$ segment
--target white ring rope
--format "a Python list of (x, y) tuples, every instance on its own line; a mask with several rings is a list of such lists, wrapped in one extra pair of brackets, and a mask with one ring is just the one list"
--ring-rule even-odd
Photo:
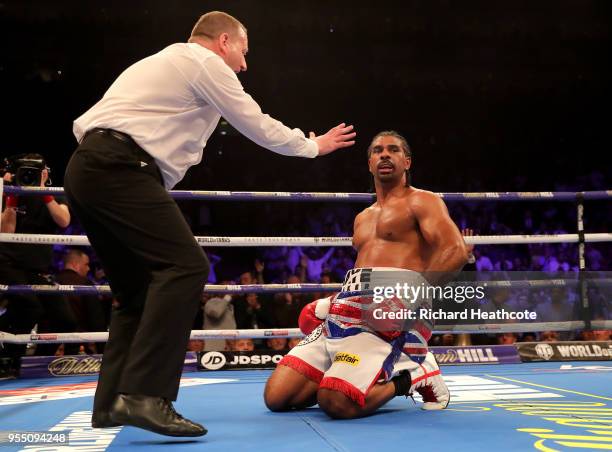
[[(11, 343), (63, 343), (86, 342), (106, 342), (108, 339), (108, 332), (43, 333), (37, 334), (13, 334), (0, 331), (0, 342)], [(299, 328), (287, 328), (283, 329), (254, 329), (232, 330), (192, 330), (190, 340), (233, 339), (250, 338), (257, 339), (265, 339), (281, 337), (285, 338), (292, 337), (304, 337)]]
[[(253, 293), (273, 294), (286, 292), (299, 293), (319, 293), (338, 292), (343, 287), (341, 283), (318, 284), (314, 283), (284, 284), (268, 284), (228, 285), (207, 284), (202, 292), (210, 294), (234, 294), (239, 295)], [(28, 293), (53, 294), (102, 295), (111, 295), (112, 291), (109, 285), (102, 284), (98, 285), (68, 285), (58, 284), (10, 285), (0, 284), (0, 293)], [(451, 285), (456, 284), (478, 286), (485, 288), (494, 288), (498, 287), (507, 288), (530, 289), (560, 287), (572, 287), (580, 285), (580, 280), (576, 278), (554, 279), (514, 280), (487, 280), (453, 281)], [(612, 278), (593, 278), (585, 279), (587, 283), (597, 286), (612, 286)]]
[[(269, 247), (298, 246), (325, 247), (330, 246), (352, 246), (352, 237), (250, 237), (196, 236), (197, 243), (206, 247), (256, 247), (265, 246)], [(465, 237), (466, 243), (476, 245), (497, 245), (543, 243), (579, 243), (579, 234), (549, 234), (547, 235), (498, 235)], [(0, 233), (0, 242), (57, 245), (89, 246), (89, 242), (86, 236), (72, 235), (30, 234)], [(612, 233), (590, 233), (585, 235), (585, 241), (591, 243), (612, 241)]]
[[(460, 334), (464, 333), (469, 334), (519, 333), (530, 332), (553, 331), (571, 331), (585, 328), (585, 322), (578, 320), (573, 321), (495, 324), (479, 324), (441, 325), (434, 330), (433, 334), (449, 333)], [(0, 343), (24, 344), (31, 343), (66, 343), (89, 342), (107, 342), (109, 332), (48, 333), (34, 334), (13, 334), (0, 331)], [(284, 338), (300, 338), (304, 336), (298, 328), (287, 328), (283, 329), (252, 329), (230, 330), (191, 330), (190, 340), (235, 339), (242, 339), (246, 338), (257, 339)], [(612, 320), (598, 320), (591, 323), (592, 329), (612, 329)]]

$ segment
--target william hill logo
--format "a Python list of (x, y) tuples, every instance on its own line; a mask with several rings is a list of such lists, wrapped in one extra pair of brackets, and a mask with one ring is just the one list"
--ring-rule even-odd
[(360, 357), (357, 355), (341, 352), (337, 353), (334, 359), (334, 362), (340, 362), (348, 364), (353, 366), (357, 366), (358, 365), (360, 361)]
[(458, 348), (454, 349), (449, 349), (442, 353), (434, 350), (434, 352), (437, 362), (441, 364), (466, 363), (498, 363), (499, 359), (496, 357), (491, 348)]
[(88, 357), (81, 359), (74, 357), (64, 357), (53, 360), (48, 366), (49, 373), (54, 376), (90, 375), (94, 375), (99, 372), (101, 365), (101, 358), (96, 358)]

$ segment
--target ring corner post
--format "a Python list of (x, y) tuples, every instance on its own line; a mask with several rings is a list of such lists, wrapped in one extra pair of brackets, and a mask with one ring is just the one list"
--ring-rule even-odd
[(590, 330), (591, 326), (592, 314), (588, 298), (586, 270), (585, 251), (584, 211), (585, 192), (577, 192), (576, 195), (577, 221), (578, 245), (578, 258), (579, 270), (578, 274), (579, 280), (579, 294), (581, 305), (581, 311), (586, 330)]

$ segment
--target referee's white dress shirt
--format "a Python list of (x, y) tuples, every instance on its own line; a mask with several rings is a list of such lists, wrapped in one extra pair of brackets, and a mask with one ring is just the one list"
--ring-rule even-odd
[(121, 74), (110, 87), (101, 100), (74, 122), (73, 132), (79, 142), (88, 130), (95, 128), (109, 128), (128, 134), (155, 159), (162, 173), (166, 188), (171, 189), (181, 180), (189, 167), (199, 163), (202, 159), (203, 149), (222, 116), (240, 132), (259, 145), (279, 154), (312, 158), (318, 155), (318, 145), (312, 140), (308, 139), (300, 129), (291, 129), (261, 111), (260, 107), (244, 90), (236, 75), (217, 54), (196, 43), (176, 43), (132, 65)]

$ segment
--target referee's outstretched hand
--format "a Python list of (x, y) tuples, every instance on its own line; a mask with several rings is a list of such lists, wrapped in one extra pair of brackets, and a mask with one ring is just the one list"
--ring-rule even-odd
[(353, 130), (353, 126), (342, 123), (326, 132), (324, 135), (316, 136), (314, 132), (309, 132), (309, 138), (315, 141), (319, 148), (319, 156), (328, 154), (338, 149), (348, 147), (354, 145), (355, 141), (354, 140), (356, 134)]

